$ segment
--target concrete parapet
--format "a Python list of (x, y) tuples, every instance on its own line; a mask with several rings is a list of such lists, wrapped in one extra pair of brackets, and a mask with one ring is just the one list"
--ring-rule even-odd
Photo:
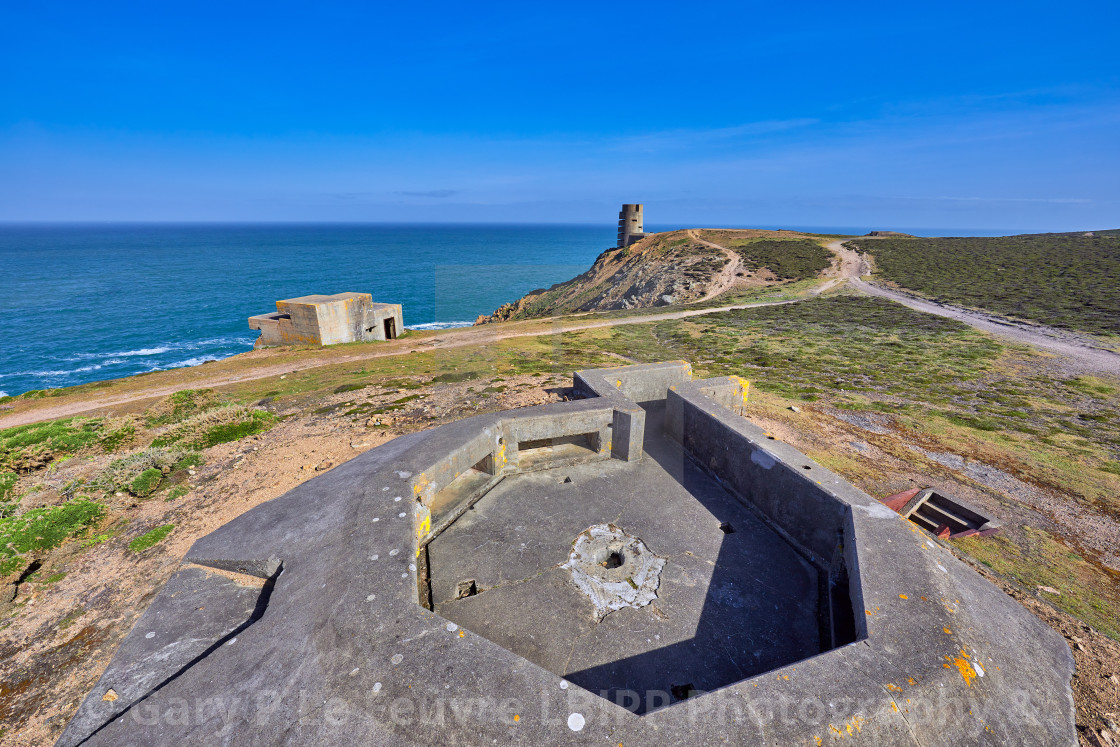
[[(577, 372), (576, 388), (592, 398), (479, 416), (389, 441), (236, 518), (198, 541), (123, 643), (58, 743), (64, 747), (154, 743), (355, 744), (594, 744), (604, 740), (629, 744), (811, 744), (851, 737), (864, 744), (1077, 745), (1070, 679), (1074, 662), (1063, 639), (914, 524), (740, 416), (746, 384), (735, 378), (690, 382), (685, 362)], [(587, 603), (560, 562), (582, 534), (612, 522), (644, 541), (646, 560), (664, 560), (656, 601), (596, 620), (579, 612)], [(592, 561), (620, 578), (642, 567), (629, 544), (612, 567), (609, 556)], [(190, 563), (252, 574), (248, 582), (231, 581)], [(629, 424), (627, 461), (620, 458), (620, 417)], [(701, 679), (708, 667), (728, 673), (708, 683)], [(556, 648), (554, 633), (571, 637), (574, 645)], [(581, 646), (585, 664), (575, 667), (571, 653)]]

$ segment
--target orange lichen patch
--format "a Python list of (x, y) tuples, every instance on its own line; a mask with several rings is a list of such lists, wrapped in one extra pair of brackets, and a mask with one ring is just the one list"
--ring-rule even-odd
[(517, 714), (516, 713), (513, 717), (514, 722), (518, 722), (520, 720), (520, 716)]
[(823, 745), (823, 741), (821, 737), (819, 736), (814, 736), (814, 738), (818, 747), (822, 746)]
[(976, 671), (968, 660), (959, 656), (953, 662), (957, 667), (962, 677), (965, 679), (966, 685), (971, 686), (971, 681), (978, 676)]
[(912, 677), (907, 679), (908, 684), (912, 686), (915, 685), (915, 681)]
[(896, 703), (892, 700), (891, 702), (891, 706), (893, 710), (897, 713), (900, 710)]
[(885, 687), (889, 690), (895, 692), (901, 692), (902, 688), (892, 683), (887, 683)]
[(926, 596), (920, 596), (920, 600), (924, 601), (928, 601)]
[(944, 634), (951, 635), (952, 633), (951, 629), (947, 627), (943, 627)]
[(908, 600), (908, 596), (904, 594), (899, 594), (899, 598), (904, 600)]
[(838, 737), (842, 739), (846, 736), (851, 736), (861, 731), (862, 726), (867, 720), (858, 716), (854, 716), (850, 721), (846, 722), (839, 728), (833, 725), (829, 724), (829, 730), (833, 733), (834, 737)]

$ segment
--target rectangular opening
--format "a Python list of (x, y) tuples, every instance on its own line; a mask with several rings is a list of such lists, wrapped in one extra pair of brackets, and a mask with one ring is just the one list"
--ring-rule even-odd
[(384, 327), (385, 339), (388, 340), (395, 339), (397, 335), (396, 336), (395, 318), (391, 317), (384, 320)]
[(434, 496), (430, 506), (433, 530), (437, 530), (444, 521), (466, 510), (467, 506), (479, 497), (493, 478), (493, 455), (488, 455), (456, 477), (449, 485)]
[(519, 441), (518, 446), (518, 467), (521, 471), (551, 467), (555, 465), (591, 459), (599, 455), (599, 434), (594, 432), (542, 439)]
[(914, 510), (908, 517), (911, 521), (934, 534), (939, 534), (947, 527), (951, 536), (975, 530), (987, 522), (986, 518), (976, 513), (965, 506), (937, 493), (933, 493)]

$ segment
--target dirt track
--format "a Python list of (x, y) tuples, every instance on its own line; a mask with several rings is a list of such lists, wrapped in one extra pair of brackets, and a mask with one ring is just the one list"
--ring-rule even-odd
[[(980, 312), (947, 305), (887, 289), (860, 278), (870, 272), (868, 261), (857, 252), (845, 248), (839, 240), (826, 245), (839, 259), (839, 264), (831, 272), (833, 278), (812, 292), (814, 296), (843, 282), (868, 295), (884, 297), (918, 311), (958, 320), (980, 330), (1039, 348), (1057, 355), (1070, 373), (1104, 373), (1120, 376), (1120, 354), (1095, 346), (1089, 339), (1061, 330), (1011, 321)], [(451, 330), (410, 343), (406, 337), (401, 344), (348, 355), (333, 355), (322, 359), (261, 365), (250, 372), (203, 377), (190, 383), (191, 388), (216, 387), (277, 376), (298, 370), (439, 349), (468, 346), (521, 337), (542, 336), (574, 331), (685, 318), (730, 310), (795, 303), (791, 301), (753, 303), (590, 321), (559, 317), (537, 321), (528, 329), (516, 324), (496, 324)], [(68, 416), (170, 394), (185, 387), (181, 384), (156, 386), (120, 395), (58, 403), (0, 417), (0, 429)], [(725, 247), (704, 240), (690, 231), (690, 236), (708, 246), (722, 251), (733, 260), (723, 271), (713, 290), (704, 300), (714, 297), (732, 287), (739, 266), (739, 256)]]
[(862, 280), (861, 276), (869, 274), (870, 269), (865, 258), (856, 252), (845, 248), (840, 240), (828, 244), (828, 248), (840, 257), (840, 277), (862, 292), (874, 296), (884, 297), (918, 311), (961, 321), (977, 329), (1036, 347), (1060, 356), (1070, 371), (1120, 375), (1120, 355), (1095, 345), (1086, 338), (1063, 330), (1007, 320), (994, 315), (940, 303), (893, 290)]
[[(297, 363), (287, 362), (256, 367), (251, 372), (203, 377), (189, 382), (191, 388), (215, 387), (278, 376), (300, 370), (385, 357), (406, 355), (418, 352), (483, 344), (512, 338), (553, 335), (573, 331), (677, 319), (738, 309), (787, 304), (797, 302), (791, 300), (753, 303), (584, 322), (561, 318), (538, 320), (530, 330), (519, 330), (513, 325), (492, 324), (475, 327), (448, 330), (435, 336), (422, 338), (415, 343), (396, 346), (354, 354), (333, 356), (319, 360), (305, 360)], [(59, 403), (0, 417), (0, 429), (69, 416), (131, 402), (169, 395), (186, 387), (183, 383), (174, 385), (154, 386), (126, 394)]]

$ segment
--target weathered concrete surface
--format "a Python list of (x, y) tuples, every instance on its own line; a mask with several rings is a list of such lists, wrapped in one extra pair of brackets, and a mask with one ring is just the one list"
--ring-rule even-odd
[[(487, 444), (510, 418), (557, 419), (603, 408), (596, 402), (574, 402), (475, 418), (389, 442), (237, 519), (195, 543), (186, 560), (276, 574), (246, 620), (247, 599), (215, 589), (209, 602), (183, 611), (174, 586), (191, 578), (179, 575), (160, 593), (137, 625), (88, 699), (98, 702), (109, 686), (119, 693), (117, 719), (96, 725), (98, 713), (87, 700), (59, 744), (549, 744), (814, 744), (850, 736), (871, 744), (1076, 744), (1071, 690), (1072, 656), (1060, 637), (906, 520), (723, 406), (724, 386), (676, 385), (681, 419), (679, 460), (666, 469), (655, 438), (644, 432), (647, 454), (631, 462), (590, 452), (570, 469), (601, 470), (608, 477), (562, 483), (557, 468), (525, 473), (490, 450), (494, 485), (434, 540), (424, 528), (427, 482), (437, 496), (465, 474), (433, 469), (490, 429)], [(490, 532), (479, 536), (503, 556), (480, 568), (478, 586), (486, 587), (487, 572), (512, 580), (540, 572), (541, 592), (510, 601), (510, 614), (527, 622), (519, 634), (548, 652), (547, 636), (558, 631), (550, 607), (588, 601), (552, 562), (547, 543), (568, 543), (593, 521), (574, 522), (566, 538), (568, 515), (612, 498), (622, 503), (620, 525), (667, 559), (657, 603), (613, 613), (596, 625), (589, 614), (583, 664), (566, 679), (498, 644), (494, 630), (481, 624), (482, 636), (418, 605), (418, 579), (440, 571), (438, 544), (523, 482), (526, 523), (496, 507)], [(687, 691), (591, 692), (578, 683), (630, 682), (634, 671), (676, 670), (700, 653), (688, 643), (711, 629), (713, 646), (734, 629), (701, 624), (719, 606), (728, 625), (755, 626), (766, 619), (739, 611), (717, 576), (750, 566), (750, 555), (735, 563), (723, 562), (740, 531), (752, 537), (751, 521), (779, 547), (789, 547), (814, 569), (832, 619), (846, 600), (862, 622), (846, 632), (856, 641), (680, 701)], [(642, 632), (656, 606), (683, 636), (656, 649)], [(178, 645), (196, 636), (203, 650), (166, 676), (155, 659), (175, 659)], [(526, 585), (508, 583), (467, 598), (481, 602)], [(655, 464), (671, 475), (670, 483), (646, 489)], [(565, 506), (555, 517), (546, 512), (554, 485)], [(695, 503), (655, 500), (684, 487)], [(703, 530), (716, 519), (733, 524), (735, 534)], [(825, 637), (845, 640), (834, 624), (816, 629)], [(519, 555), (529, 537), (540, 537), (541, 547)], [(773, 592), (795, 594), (786, 574)], [(717, 553), (714, 563), (691, 547)], [(653, 423), (661, 404), (647, 409)]]
[(249, 317), (249, 327), (262, 332), (256, 343), (257, 347), (294, 344), (311, 345), (329, 345), (348, 342), (393, 339), (403, 333), (403, 318), (401, 304), (374, 303), (370, 294), (349, 292), (330, 295), (313, 295), (277, 301), (277, 312)]

